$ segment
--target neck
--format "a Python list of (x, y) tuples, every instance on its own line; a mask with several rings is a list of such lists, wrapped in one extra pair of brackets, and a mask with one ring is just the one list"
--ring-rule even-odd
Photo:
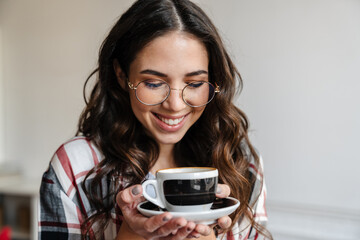
[(165, 168), (171, 168), (176, 167), (176, 166), (174, 158), (174, 144), (159, 144), (159, 156), (156, 162), (150, 171), (154, 174), (155, 174), (157, 170)]

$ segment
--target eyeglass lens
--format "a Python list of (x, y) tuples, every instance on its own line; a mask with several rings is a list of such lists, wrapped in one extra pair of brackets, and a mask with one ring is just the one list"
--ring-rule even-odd
[[(146, 80), (139, 83), (136, 88), (136, 95), (139, 101), (147, 105), (156, 105), (161, 103), (165, 101), (169, 95), (171, 90), (170, 86), (165, 81), (161, 80)], [(204, 81), (200, 81), (196, 82), (192, 82), (186, 85), (182, 91), (182, 97), (185, 102), (189, 105), (195, 107), (199, 107), (205, 105), (210, 102), (213, 98), (215, 94), (214, 87), (211, 83)]]

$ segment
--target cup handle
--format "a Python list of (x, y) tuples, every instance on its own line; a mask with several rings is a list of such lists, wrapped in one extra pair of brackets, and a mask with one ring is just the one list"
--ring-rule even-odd
[[(146, 181), (142, 183), (143, 192), (143, 196), (149, 201), (153, 203), (161, 208), (166, 208), (164, 204), (161, 200), (159, 191), (157, 183), (157, 180), (153, 180), (154, 179), (150, 180), (146, 180)], [(146, 189), (148, 185), (152, 185), (154, 187), (156, 196), (155, 198), (151, 197), (146, 191)]]

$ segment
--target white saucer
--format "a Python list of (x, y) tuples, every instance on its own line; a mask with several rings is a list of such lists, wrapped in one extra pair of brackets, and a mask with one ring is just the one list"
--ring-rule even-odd
[[(186, 220), (209, 225), (215, 223), (218, 218), (229, 215), (236, 210), (240, 203), (237, 199), (230, 197), (222, 199), (217, 199), (214, 203), (212, 207), (209, 211), (199, 212), (171, 212), (173, 217), (184, 217)], [(158, 207), (149, 201), (141, 202), (137, 207), (138, 211), (145, 216), (149, 217), (158, 215), (163, 213), (166, 211)]]

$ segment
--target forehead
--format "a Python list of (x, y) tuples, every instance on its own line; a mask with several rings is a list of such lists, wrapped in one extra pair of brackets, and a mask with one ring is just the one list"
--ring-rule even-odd
[(209, 61), (208, 54), (205, 45), (196, 37), (190, 34), (182, 32), (171, 32), (156, 38), (149, 42), (144, 48), (139, 51), (130, 66), (130, 70), (141, 71), (142, 69), (149, 68), (166, 72), (174, 70), (175, 66), (178, 69), (185, 71), (192, 71), (195, 69), (200, 69), (207, 70)]

